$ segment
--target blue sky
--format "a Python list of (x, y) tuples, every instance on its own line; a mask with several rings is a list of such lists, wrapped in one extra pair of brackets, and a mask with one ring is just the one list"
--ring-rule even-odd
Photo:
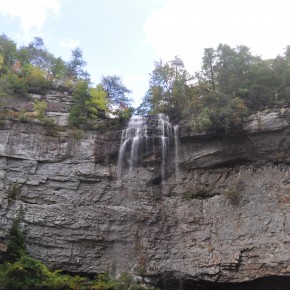
[(0, 0), (0, 33), (4, 33), (19, 44), (26, 44), (36, 36), (42, 37), (48, 50), (57, 56), (69, 61), (71, 50), (78, 46), (82, 49), (84, 57), (88, 64), (87, 69), (91, 75), (93, 82), (98, 83), (103, 75), (116, 74), (122, 77), (123, 81), (133, 92), (135, 106), (139, 104), (148, 87), (149, 73), (154, 69), (154, 60), (162, 59), (166, 62), (178, 54), (184, 61), (187, 69), (191, 72), (197, 71), (200, 66), (203, 49), (207, 47), (216, 47), (220, 43), (226, 43), (232, 46), (241, 44), (248, 45), (253, 53), (269, 58), (282, 53), (286, 45), (290, 45), (290, 0), (245, 0), (241, 1), (227, 0), (24, 0)]

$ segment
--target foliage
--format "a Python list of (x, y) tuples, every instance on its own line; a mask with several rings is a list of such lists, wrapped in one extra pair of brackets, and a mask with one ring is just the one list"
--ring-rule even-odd
[(4, 58), (0, 53), (0, 70), (1, 70), (3, 65), (4, 59)]
[(21, 229), (20, 225), (24, 217), (25, 212), (23, 208), (21, 207), (19, 212), (17, 216), (12, 222), (9, 232), (8, 236), (7, 253), (7, 258), (8, 260), (13, 262), (17, 260), (23, 255), (26, 253), (26, 246), (25, 241), (26, 233), (25, 231)]
[(69, 136), (77, 140), (80, 140), (82, 138), (84, 131), (81, 130), (77, 128), (71, 128), (69, 131)]
[[(177, 55), (174, 59), (165, 62), (161, 60), (155, 62), (153, 70), (150, 75), (149, 86), (140, 107), (136, 110), (136, 114), (150, 114), (163, 113), (168, 114), (172, 122), (179, 122), (184, 119), (195, 131), (212, 130), (227, 133), (239, 126), (243, 117), (257, 111), (272, 108), (277, 105), (290, 104), (290, 46), (286, 47), (284, 53), (273, 59), (263, 59), (259, 56), (253, 55), (248, 47), (244, 45), (233, 47), (226, 44), (220, 44), (215, 48), (204, 48), (201, 69), (190, 76), (182, 60)], [(100, 83), (95, 88), (90, 85), (90, 77), (85, 69), (86, 65), (82, 51), (79, 47), (71, 51), (71, 58), (68, 62), (50, 53), (46, 48), (42, 38), (36, 36), (29, 44), (18, 47), (14, 41), (3, 34), (0, 37), (0, 98), (3, 107), (13, 98), (19, 98), (28, 97), (28, 93), (44, 93), (48, 90), (57, 87), (67, 87), (72, 91), (75, 103), (70, 112), (69, 121), (70, 126), (80, 128), (97, 128), (96, 119), (112, 117), (119, 120), (111, 123), (115, 125), (129, 118), (134, 113), (131, 104), (130, 91), (124, 84), (120, 76), (114, 75), (103, 76)], [(25, 120), (27, 115), (22, 112), (21, 119)], [(5, 110), (0, 108), (2, 118)]]
[(2, 73), (6, 73), (14, 63), (17, 57), (17, 52), (16, 43), (10, 39), (4, 34), (3, 33), (0, 37), (0, 53), (2, 61), (1, 60), (1, 65), (0, 76)]
[(14, 202), (16, 200), (17, 194), (19, 194), (21, 190), (21, 185), (19, 183), (15, 182), (11, 182), (8, 186), (7, 191), (8, 200), (8, 204), (10, 204)]
[(87, 119), (89, 116), (90, 110), (86, 104), (90, 103), (91, 98), (89, 90), (88, 82), (84, 81), (80, 81), (77, 85), (75, 91), (73, 95), (73, 98), (74, 102), (75, 102), (70, 111), (69, 118), (69, 125), (72, 127), (82, 128), (83, 127), (87, 124)]
[(105, 112), (108, 110), (107, 99), (107, 94), (100, 85), (97, 85), (96, 88), (90, 88), (88, 81), (79, 81), (76, 86), (75, 93), (74, 91), (73, 98), (74, 102), (75, 102), (70, 111), (69, 118), (69, 123), (71, 127), (82, 128), (86, 127), (89, 123), (97, 118), (100, 112)]
[(26, 232), (21, 229), (20, 225), (24, 216), (25, 211), (21, 208), (17, 216), (13, 221), (9, 233), (8, 240), (6, 261), (0, 264), (0, 285), (11, 290), (33, 290), (44, 289), (51, 290), (55, 289), (62, 290), (76, 289), (90, 290), (94, 289), (111, 290), (142, 290), (149, 289), (143, 285), (135, 282), (132, 276), (127, 273), (121, 273), (119, 279), (114, 278), (108, 274), (100, 274), (94, 280), (76, 275), (77, 276), (64, 275), (58, 270), (52, 271), (40, 261), (27, 255), (25, 240)]
[(38, 260), (27, 255), (22, 255), (18, 260), (13, 263), (9, 262), (6, 262), (0, 266), (0, 285), (12, 290), (30, 290), (47, 289), (51, 290), (56, 289), (62, 289), (66, 290), (71, 289), (96, 290), (143, 290), (150, 289), (141, 284), (134, 282), (132, 276), (127, 273), (121, 273), (119, 279), (116, 279), (107, 274), (99, 274), (96, 280), (91, 280), (85, 277), (77, 276), (79, 275), (73, 276), (62, 274), (59, 270), (52, 271), (46, 266)]
[(46, 101), (41, 101), (35, 100), (33, 104), (33, 108), (36, 114), (36, 116), (39, 120), (43, 120), (44, 119), (44, 115), (46, 108), (47, 110), (47, 105)]
[(82, 50), (78, 47), (73, 50), (72, 51), (72, 56), (70, 62), (68, 62), (67, 66), (67, 70), (66, 72), (67, 76), (73, 83), (77, 83), (80, 79), (84, 81), (89, 82), (89, 74), (83, 69), (86, 65), (86, 63), (83, 59), (83, 55)]
[(161, 60), (159, 62), (155, 62), (155, 68), (150, 76), (149, 87), (148, 91), (141, 105), (137, 110), (138, 112), (155, 114), (158, 113), (164, 113), (168, 115), (173, 120), (180, 119), (182, 109), (185, 105), (186, 99), (186, 95), (187, 83), (190, 79), (190, 77), (186, 70), (185, 70), (183, 61), (180, 58), (176, 57), (173, 60), (165, 63)]
[(42, 93), (56, 86), (69, 86), (72, 90), (79, 80), (89, 80), (89, 75), (84, 69), (86, 63), (83, 59), (82, 50), (79, 48), (72, 50), (72, 56), (70, 61), (66, 62), (60, 57), (57, 58), (46, 49), (42, 38), (36, 37), (27, 45), (17, 48), (16, 43), (3, 34), (0, 37), (0, 97), (15, 96), (21, 97), (26, 96), (28, 92), (33, 93)]
[(27, 95), (28, 89), (28, 84), (26, 80), (26, 79), (20, 77), (16, 74), (10, 71), (0, 76), (0, 98), (2, 97), (15, 96), (25, 97)]
[(169, 62), (155, 62), (155, 67), (150, 75), (149, 88), (140, 106), (137, 110), (137, 114), (144, 114), (165, 113), (169, 115), (172, 121), (178, 122), (183, 119), (196, 131), (212, 129), (227, 133), (240, 126), (243, 117), (259, 110), (289, 103), (290, 99), (290, 46), (286, 47), (284, 55), (280, 55), (273, 59), (262, 60), (261, 57), (252, 55), (249, 48), (243, 45), (233, 48), (225, 44), (221, 44), (216, 48), (205, 48), (202, 60), (201, 70), (190, 76), (187, 72), (182, 61), (177, 57)]
[(100, 290), (127, 290), (125, 289), (132, 290), (143, 290), (150, 289), (139, 283), (134, 282), (133, 278), (129, 273), (123, 272), (118, 279), (115, 279), (108, 274), (107, 273), (103, 274), (99, 274), (97, 279), (93, 284), (93, 286), (89, 289)]
[(196, 199), (200, 198), (200, 194), (198, 192), (188, 191), (183, 193), (184, 198), (189, 199), (187, 200)]
[(233, 184), (228, 186), (225, 191), (224, 193), (226, 197), (233, 206), (237, 206), (239, 204), (241, 197), (241, 192), (243, 191), (244, 187), (244, 183), (240, 181), (237, 182)]
[(120, 77), (115, 75), (107, 75), (109, 76), (104, 76), (101, 81), (101, 85), (106, 93), (107, 93), (108, 102), (111, 109), (111, 110), (116, 109), (124, 108), (125, 107), (129, 107), (132, 101), (128, 96), (131, 92), (123, 83)]
[(29, 120), (29, 117), (26, 110), (22, 108), (22, 110), (21, 108), (18, 114), (19, 121), (24, 122)]
[[(215, 93), (211, 93), (213, 94), (209, 94), (200, 100), (200, 104), (198, 106), (200, 107), (198, 113), (197, 111), (189, 117), (191, 120), (191, 125), (194, 131), (201, 131), (211, 129), (211, 128), (220, 129), (222, 128), (224, 132), (228, 133), (227, 132), (241, 124), (242, 117), (246, 115), (246, 107), (243, 100), (238, 97), (233, 98), (226, 95), (222, 95)], [(189, 106), (187, 109), (187, 115), (191, 113), (190, 109), (195, 108), (194, 106)]]
[(51, 87), (51, 84), (49, 80), (46, 76), (46, 72), (40, 68), (29, 64), (25, 66), (24, 66), (21, 71), (21, 75), (26, 81), (29, 89), (27, 90), (32, 91), (43, 91)]
[(99, 110), (106, 111), (107, 111), (108, 105), (107, 93), (105, 91), (101, 85), (97, 85), (96, 88), (91, 88), (89, 92), (90, 96), (90, 97), (85, 103), (90, 113), (97, 115)]
[(0, 284), (12, 290), (15, 289), (15, 290), (22, 289), (20, 290), (47, 289), (81, 289), (77, 287), (79, 284), (87, 280), (78, 276), (72, 277), (68, 275), (63, 275), (58, 271), (51, 271), (42, 263), (38, 260), (31, 257), (27, 255), (22, 255), (18, 260), (13, 263), (6, 262), (6, 263), (0, 266)]
[(125, 108), (121, 108), (114, 111), (114, 115), (118, 117), (119, 122), (120, 122), (130, 119), (130, 118), (133, 114), (134, 112), (134, 108), (132, 107), (123, 107)]

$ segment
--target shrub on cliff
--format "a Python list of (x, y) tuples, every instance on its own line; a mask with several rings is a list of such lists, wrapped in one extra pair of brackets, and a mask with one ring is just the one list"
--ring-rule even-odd
[(26, 247), (25, 238), (26, 234), (25, 230), (21, 229), (20, 225), (24, 216), (24, 212), (23, 208), (21, 208), (17, 216), (12, 222), (8, 237), (7, 254), (7, 260), (13, 262), (17, 261), (22, 255), (26, 254)]
[(107, 274), (100, 274), (96, 280), (91, 280), (85, 277), (65, 275), (58, 270), (52, 271), (40, 261), (28, 255), (27, 254), (25, 239), (26, 232), (19, 227), (24, 217), (24, 211), (22, 208), (19, 213), (12, 223), (9, 233), (6, 260), (0, 263), (0, 285), (10, 290), (70, 290), (68, 289), (77, 290), (98, 290), (141, 290), (150, 289), (144, 287), (144, 286), (134, 282), (132, 276), (127, 273), (122, 273), (119, 279), (115, 279)]

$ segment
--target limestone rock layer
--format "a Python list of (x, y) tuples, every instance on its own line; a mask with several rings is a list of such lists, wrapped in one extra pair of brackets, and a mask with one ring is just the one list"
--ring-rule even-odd
[(271, 275), (290, 276), (290, 140), (290, 113), (285, 109), (257, 114), (246, 120), (243, 130), (228, 136), (220, 136), (204, 134), (196, 135), (185, 128), (180, 128), (178, 170), (172, 165), (165, 180), (160, 180), (160, 165), (155, 150), (143, 157), (140, 165), (129, 172), (125, 165), (121, 183), (117, 179), (117, 165), (121, 131), (107, 132), (87, 131), (80, 135), (70, 130), (49, 132), (42, 125), (12, 121), (1, 121), (0, 136), (0, 245), (4, 245), (11, 222), (22, 204), (26, 211), (23, 226), (28, 229), (27, 241), (29, 252), (49, 265), (72, 272), (92, 273), (109, 272), (116, 274), (126, 271), (138, 276), (153, 280), (165, 276), (188, 279), (224, 282), (241, 282)]

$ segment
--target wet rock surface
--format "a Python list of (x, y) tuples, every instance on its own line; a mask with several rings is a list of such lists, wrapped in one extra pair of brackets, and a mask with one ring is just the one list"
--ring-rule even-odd
[[(11, 221), (22, 204), (26, 211), (24, 225), (28, 230), (27, 240), (29, 252), (49, 265), (69, 271), (86, 273), (109, 272), (117, 274), (126, 271), (155, 283), (185, 283), (183, 289), (187, 289), (199, 281), (222, 283), (237, 283), (251, 281), (261, 277), (290, 276), (290, 173), (289, 169), (290, 147), (288, 113), (285, 108), (283, 112), (263, 116), (268, 126), (257, 126), (257, 117), (253, 116), (247, 122), (247, 129), (234, 136), (214, 136), (202, 137), (184, 133), (181, 128), (178, 169), (172, 163), (166, 182), (160, 179), (160, 163), (150, 160), (151, 156), (147, 154), (140, 166), (131, 171), (125, 166), (121, 183), (117, 179), (117, 164), (121, 131), (103, 133), (90, 131), (77, 138), (68, 130), (49, 135), (41, 125), (37, 124), (2, 121), (0, 131), (0, 243), (4, 244)], [(205, 289), (231, 289), (227, 288), (200, 288)]]

